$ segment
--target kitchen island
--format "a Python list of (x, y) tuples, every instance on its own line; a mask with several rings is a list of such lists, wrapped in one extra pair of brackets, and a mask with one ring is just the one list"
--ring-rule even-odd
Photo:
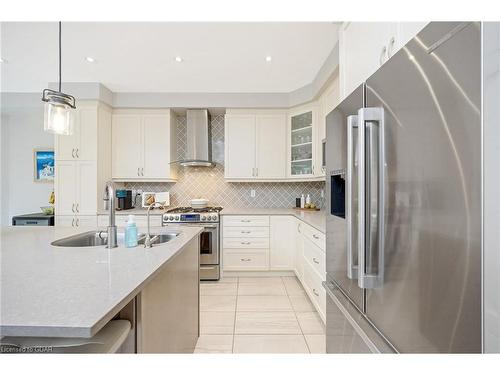
[[(195, 337), (198, 333), (199, 276), (198, 271), (198, 238), (201, 228), (193, 227), (184, 227), (178, 230), (178, 235), (170, 241), (147, 249), (142, 246), (126, 249), (121, 242), (118, 248), (108, 249), (103, 246), (83, 247), (61, 247), (50, 245), (54, 240), (74, 235), (75, 231), (67, 228), (9, 227), (1, 230), (0, 321), (0, 336), (60, 337), (73, 338), (90, 338), (137, 296), (139, 301), (137, 312), (142, 321), (139, 325), (142, 330), (138, 335), (138, 352), (161, 352), (162, 343), (158, 343), (158, 337), (153, 337), (154, 345), (149, 342), (148, 334), (162, 331), (162, 327), (154, 327), (162, 317), (168, 316), (165, 310), (186, 314), (196, 315), (187, 331)], [(184, 283), (190, 287), (185, 292), (180, 312), (178, 296), (169, 301), (172, 291), (161, 289), (175, 282), (171, 277), (173, 273), (177, 279), (184, 278)], [(155, 227), (153, 233), (172, 232), (172, 228)]]

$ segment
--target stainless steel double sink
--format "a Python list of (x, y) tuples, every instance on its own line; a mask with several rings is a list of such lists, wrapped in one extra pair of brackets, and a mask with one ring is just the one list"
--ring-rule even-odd
[[(62, 247), (95, 247), (107, 245), (107, 231), (89, 231), (64, 238), (52, 242), (50, 245)], [(156, 233), (151, 235), (152, 246), (168, 242), (177, 237), (180, 233), (162, 233), (160, 234)], [(146, 234), (141, 232), (138, 236), (138, 245), (144, 245)], [(118, 244), (124, 244), (124, 233), (118, 233)]]

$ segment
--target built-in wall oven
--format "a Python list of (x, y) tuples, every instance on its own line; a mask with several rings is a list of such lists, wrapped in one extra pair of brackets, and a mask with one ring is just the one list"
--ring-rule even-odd
[(200, 260), (200, 280), (220, 280), (220, 232), (219, 211), (223, 208), (219, 207), (209, 207), (201, 209), (194, 209), (190, 207), (179, 207), (167, 211), (163, 216), (163, 226), (174, 225), (202, 227), (203, 229), (199, 236)]

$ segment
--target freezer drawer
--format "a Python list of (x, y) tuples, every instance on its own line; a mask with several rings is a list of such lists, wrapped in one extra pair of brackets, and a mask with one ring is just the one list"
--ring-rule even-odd
[(395, 351), (368, 321), (364, 317), (346, 297), (334, 283), (328, 281), (323, 284), (326, 292), (326, 349), (327, 353), (395, 353)]

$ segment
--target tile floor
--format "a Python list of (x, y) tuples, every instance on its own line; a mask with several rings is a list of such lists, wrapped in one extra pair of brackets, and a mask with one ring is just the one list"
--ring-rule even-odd
[(218, 282), (202, 282), (200, 288), (200, 334), (195, 353), (325, 353), (325, 329), (324, 325), (297, 278), (293, 277), (235, 277), (222, 279)]

